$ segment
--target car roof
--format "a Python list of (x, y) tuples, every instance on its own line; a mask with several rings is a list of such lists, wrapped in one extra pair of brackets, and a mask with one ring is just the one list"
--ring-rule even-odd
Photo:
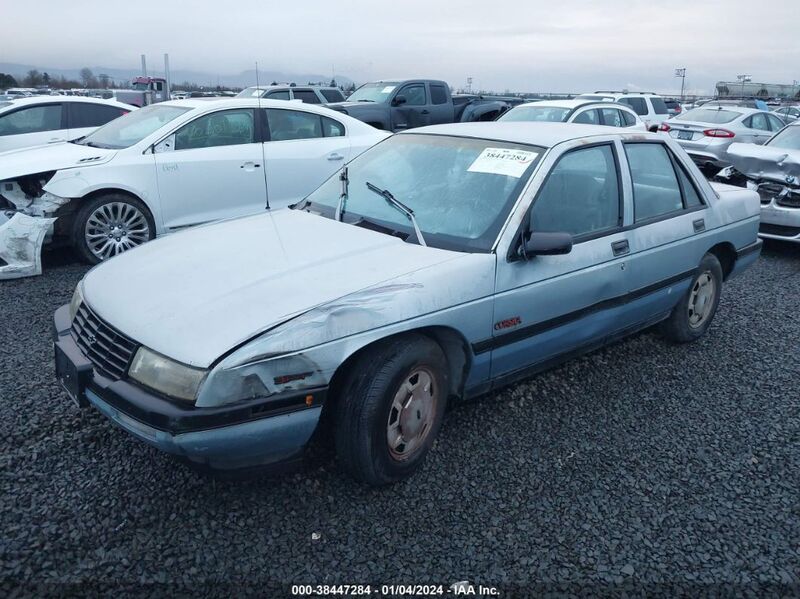
[(602, 107), (610, 107), (608, 106), (621, 107), (630, 110), (630, 106), (611, 101), (583, 99), (567, 99), (563, 100), (544, 100), (528, 102), (518, 105), (521, 106), (534, 106), (549, 107), (573, 109), (585, 106), (594, 105)]
[(51, 103), (76, 102), (98, 104), (132, 110), (138, 107), (121, 102), (114, 99), (105, 99), (83, 96), (44, 95), (19, 98), (10, 100), (12, 108), (20, 108), (18, 107), (47, 103)]
[(280, 90), (287, 89), (308, 89), (308, 88), (325, 90), (336, 89), (340, 89), (336, 87), (317, 85), (284, 84), (277, 84), (275, 85), (255, 85), (249, 86), (243, 89), (257, 89), (266, 91), (280, 89)]
[(474, 138), (547, 147), (551, 147), (563, 142), (585, 137), (600, 136), (646, 136), (653, 139), (663, 139), (655, 134), (647, 134), (641, 131), (619, 130), (613, 127), (567, 123), (543, 122), (511, 122), (495, 121), (436, 125), (418, 128), (401, 133), (398, 135), (427, 134)]

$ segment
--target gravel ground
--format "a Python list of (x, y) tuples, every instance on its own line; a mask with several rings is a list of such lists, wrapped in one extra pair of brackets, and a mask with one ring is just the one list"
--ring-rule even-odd
[(719, 312), (708, 336), (693, 345), (675, 347), (649, 331), (449, 413), (435, 449), (421, 472), (409, 481), (379, 491), (358, 486), (337, 470), (334, 458), (322, 459), (302, 471), (279, 477), (237, 482), (212, 481), (129, 437), (95, 412), (75, 410), (54, 381), (50, 342), (51, 314), (69, 298), (85, 267), (49, 256), (44, 277), (3, 283), (0, 358), (0, 467), (2, 522), (0, 589), (1, 595), (103, 593), (114, 589), (118, 596), (149, 590), (152, 595), (287, 595), (290, 583), (432, 583), (448, 585), (462, 580), (499, 586), (503, 597), (535, 591), (689, 593), (725, 591), (731, 594), (800, 593), (800, 252), (798, 247), (770, 243), (755, 267), (725, 287)]

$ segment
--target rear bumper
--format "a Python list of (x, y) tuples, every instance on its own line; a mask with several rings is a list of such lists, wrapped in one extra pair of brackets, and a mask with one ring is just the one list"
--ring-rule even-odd
[[(317, 427), (327, 389), (305, 390), (297, 395), (250, 402), (240, 402), (220, 408), (199, 408), (161, 397), (125, 380), (111, 380), (92, 367), (76, 400), (83, 406), (92, 406), (129, 434), (162, 451), (217, 470), (233, 470), (282, 464), (300, 457)], [(88, 361), (69, 333), (68, 306), (61, 306), (54, 315), (54, 343), (75, 362)], [(312, 405), (307, 406), (305, 400), (308, 395), (313, 395)]]

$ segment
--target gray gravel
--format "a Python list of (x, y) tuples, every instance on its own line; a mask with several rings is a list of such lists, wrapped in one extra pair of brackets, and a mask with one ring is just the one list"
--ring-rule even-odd
[(451, 583), (463, 580), (500, 586), (504, 596), (557, 590), (585, 594), (630, 591), (664, 594), (708, 592), (798, 595), (800, 585), (800, 248), (770, 243), (757, 266), (725, 287), (719, 313), (708, 335), (694, 345), (675, 347), (649, 331), (449, 413), (439, 440), (422, 472), (407, 482), (378, 491), (358, 486), (337, 470), (334, 458), (323, 457), (299, 473), (238, 483), (210, 480), (129, 437), (95, 412), (75, 410), (55, 383), (51, 361), (50, 326), (52, 311), (67, 301), (85, 267), (49, 256), (44, 277), (1, 283), (0, 406), (2, 539), (0, 543), (0, 595), (104, 593), (167, 595), (286, 595), (289, 583)]

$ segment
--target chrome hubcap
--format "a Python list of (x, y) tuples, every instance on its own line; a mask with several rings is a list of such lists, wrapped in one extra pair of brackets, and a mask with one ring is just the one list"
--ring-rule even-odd
[(89, 216), (85, 228), (85, 240), (92, 254), (100, 260), (105, 260), (148, 241), (150, 237), (150, 229), (146, 218), (142, 212), (133, 205), (123, 202), (111, 202), (100, 206)]
[(703, 325), (710, 315), (714, 302), (716, 294), (716, 287), (714, 279), (709, 271), (704, 271), (697, 279), (692, 287), (689, 299), (689, 323), (691, 327), (697, 328)]
[(420, 448), (430, 432), (435, 417), (438, 398), (433, 376), (427, 369), (421, 367), (414, 369), (401, 385), (393, 399), (387, 423), (387, 441), (390, 453), (393, 458), (399, 461), (407, 460)]

